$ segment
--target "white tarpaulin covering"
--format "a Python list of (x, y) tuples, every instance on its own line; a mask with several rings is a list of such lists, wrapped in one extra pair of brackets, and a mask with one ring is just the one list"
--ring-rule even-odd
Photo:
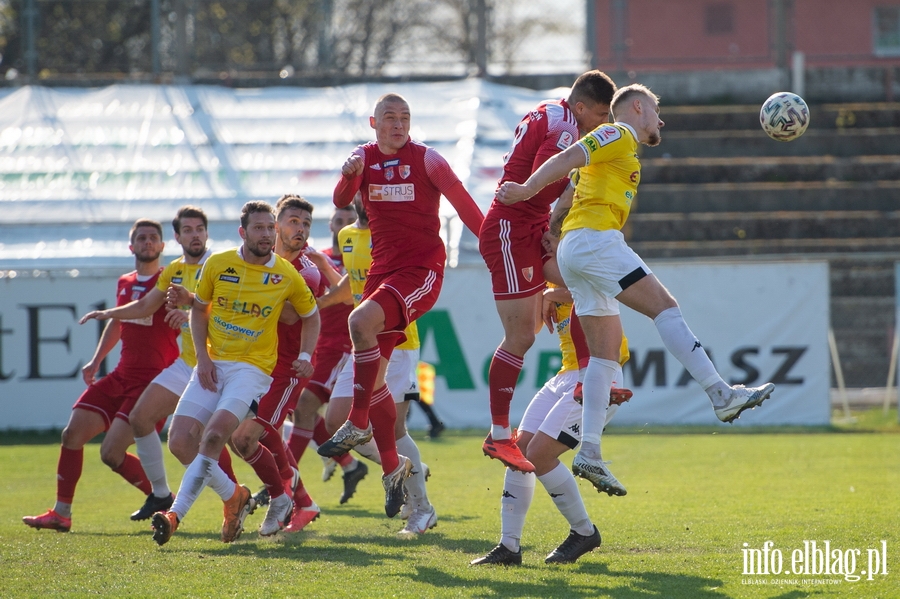
[[(0, 97), (0, 265), (19, 260), (44, 268), (40, 259), (57, 260), (60, 243), (65, 242), (62, 255), (75, 244), (90, 244), (90, 252), (81, 252), (78, 266), (101, 264), (108, 255), (128, 259), (121, 247), (122, 226), (144, 216), (168, 222), (178, 207), (189, 202), (203, 207), (212, 221), (229, 223), (228, 235), (236, 239), (233, 229), (243, 203), (254, 198), (273, 201), (285, 193), (300, 193), (317, 207), (315, 217), (320, 223), (332, 213), (331, 196), (342, 163), (355, 146), (375, 138), (367, 120), (379, 95), (397, 91), (409, 100), (412, 112), (412, 137), (435, 147), (449, 162), (483, 211), (488, 207), (517, 123), (539, 100), (565, 94), (565, 90), (539, 92), (474, 80), (442, 83), (370, 84), (328, 88), (291, 88), (233, 89), (210, 86), (117, 85), (98, 90), (23, 87)], [(24, 224), (63, 225), (52, 229), (17, 227)], [(455, 214), (447, 203), (445, 217)]]
[[(827, 263), (698, 263), (649, 265), (678, 299), (687, 320), (727, 381), (756, 385), (769, 380), (776, 382), (776, 392), (763, 406), (740, 417), (737, 426), (772, 424), (825, 425), (830, 418), (827, 332), (829, 319)], [(95, 321), (79, 327), (77, 317), (102, 305), (113, 306), (116, 276), (0, 280), (0, 429), (62, 427), (67, 420), (72, 404), (85, 387), (79, 371), (93, 353), (101, 328)], [(494, 306), (487, 269), (467, 267), (448, 270), (438, 305), (418, 322), (423, 344), (422, 358), (436, 364), (436, 411), (449, 426), (487, 428), (490, 423), (485, 369), (503, 334)], [(684, 377), (682, 367), (664, 348), (650, 320), (623, 308), (623, 322), (634, 356), (625, 369), (625, 384), (634, 390), (634, 398), (620, 409), (613, 423), (635, 425), (652, 424), (717, 423), (707, 398), (697, 384)], [(524, 372), (512, 404), (512, 422), (517, 422), (534, 392), (559, 369), (558, 339), (544, 330), (525, 359)], [(108, 358), (109, 369), (117, 363), (116, 350)]]

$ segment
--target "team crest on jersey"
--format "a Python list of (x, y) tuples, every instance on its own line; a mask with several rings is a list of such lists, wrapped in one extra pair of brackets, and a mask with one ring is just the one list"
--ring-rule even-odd
[(394, 177), (394, 171), (393, 167), (390, 167), (385, 169), (384, 174), (385, 178), (387, 181), (391, 181)]
[(131, 297), (132, 301), (139, 300), (141, 296), (146, 289), (145, 287), (141, 286), (133, 286), (131, 289)]
[(400, 165), (398, 170), (401, 177), (401, 178), (406, 179), (410, 174), (411, 170), (409, 165)]
[(279, 284), (282, 280), (283, 276), (279, 274), (267, 273), (264, 275), (263, 282), (265, 284), (271, 284), (275, 285)]
[(528, 267), (526, 268), (522, 268), (521, 271), (523, 276), (526, 280), (527, 282), (531, 282), (533, 277), (533, 267)]

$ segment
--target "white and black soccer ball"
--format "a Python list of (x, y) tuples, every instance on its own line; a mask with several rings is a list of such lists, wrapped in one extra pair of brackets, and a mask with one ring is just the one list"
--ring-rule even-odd
[(760, 111), (760, 121), (762, 128), (768, 136), (775, 140), (784, 142), (791, 141), (799, 137), (806, 131), (810, 120), (808, 107), (804, 100), (798, 95), (790, 92), (779, 92), (770, 96), (763, 104)]

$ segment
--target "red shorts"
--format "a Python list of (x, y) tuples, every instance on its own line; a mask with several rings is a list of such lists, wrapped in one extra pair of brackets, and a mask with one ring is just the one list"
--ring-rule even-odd
[(379, 344), (382, 348), (382, 355), (389, 357), (392, 348), (406, 339), (403, 332), (410, 323), (429, 311), (437, 301), (443, 283), (443, 273), (423, 267), (407, 267), (386, 274), (378, 275), (368, 274), (362, 299), (376, 301), (381, 307), (385, 316), (384, 330), (379, 336)]
[(350, 355), (340, 348), (317, 347), (314, 358), (315, 370), (306, 388), (312, 393), (323, 403), (328, 402), (339, 372)]
[(545, 285), (543, 273), (543, 265), (549, 258), (542, 246), (542, 236), (548, 229), (547, 223), (520, 223), (500, 218), (490, 218), (490, 211), (485, 220), (479, 235), (479, 249), (491, 274), (493, 291), (495, 300), (505, 300), (522, 298), (531, 296), (542, 291)]
[(104, 418), (106, 430), (111, 424), (113, 418), (118, 417), (128, 422), (128, 415), (143, 391), (156, 376), (135, 376), (131, 374), (126, 375), (117, 370), (113, 371), (87, 388), (74, 404), (73, 409), (78, 408), (89, 410), (99, 414)]
[(255, 419), (269, 423), (276, 429), (280, 427), (288, 414), (295, 409), (300, 393), (309, 379), (300, 379), (292, 377), (275, 377), (272, 382), (267, 393), (259, 400)]

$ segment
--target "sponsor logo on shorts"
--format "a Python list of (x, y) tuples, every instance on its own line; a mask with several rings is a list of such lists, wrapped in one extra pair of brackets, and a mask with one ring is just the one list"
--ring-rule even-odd
[(574, 423), (573, 425), (568, 428), (568, 430), (572, 431), (576, 436), (580, 433), (580, 428), (578, 424), (579, 423)]
[(533, 267), (529, 266), (530, 267), (522, 268), (521, 271), (523, 276), (527, 282), (531, 282), (533, 277)]

